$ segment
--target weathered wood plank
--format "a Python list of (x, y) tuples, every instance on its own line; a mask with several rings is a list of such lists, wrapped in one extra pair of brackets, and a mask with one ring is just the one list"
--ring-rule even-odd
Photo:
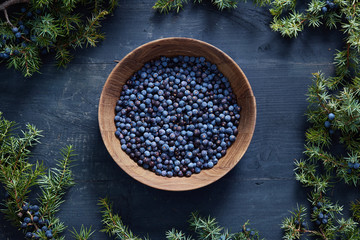
[[(208, 4), (190, 5), (178, 14), (159, 15), (151, 9), (153, 1), (123, 0), (113, 16), (103, 24), (108, 38), (97, 48), (76, 51), (76, 57), (66, 70), (59, 70), (52, 64), (46, 64), (41, 68), (42, 74), (24, 80), (19, 73), (1, 67), (0, 78), (0, 109), (6, 118), (18, 121), (22, 127), (27, 121), (44, 130), (43, 144), (37, 146), (34, 151), (34, 159), (44, 160), (46, 166), (53, 166), (53, 159), (58, 156), (58, 149), (67, 144), (75, 145), (78, 161), (74, 171), (77, 184), (66, 197), (60, 216), (69, 225), (79, 228), (82, 223), (99, 230), (101, 217), (96, 204), (99, 198), (108, 195), (114, 203), (114, 208), (122, 215), (125, 222), (139, 235), (145, 235), (148, 231), (152, 239), (164, 239), (164, 232), (173, 227), (186, 230), (188, 217), (191, 211), (199, 210), (201, 214), (217, 217), (220, 222), (234, 231), (240, 230), (239, 225), (249, 219), (254, 227), (260, 230), (262, 236), (268, 239), (281, 239), (279, 223), (297, 203), (306, 203), (306, 193), (293, 178), (293, 159), (302, 157), (304, 134), (306, 127), (304, 112), (307, 106), (304, 94), (311, 81), (311, 73), (321, 70), (329, 74), (333, 71), (331, 63), (334, 49), (341, 46), (341, 34), (323, 30), (307, 30), (296, 39), (284, 39), (269, 29), (270, 16), (265, 8), (256, 8), (250, 3), (240, 3), (236, 10), (219, 12)], [(191, 37), (206, 41), (225, 51), (239, 64), (249, 80), (257, 101), (257, 123), (252, 143), (240, 163), (222, 179), (207, 187), (194, 191), (182, 193), (165, 192), (149, 188), (137, 182), (125, 174), (111, 159), (102, 142), (98, 127), (97, 117), (98, 103), (103, 84), (114, 66), (114, 59), (120, 59), (136, 47), (151, 40), (171, 36)], [(21, 239), (22, 235), (8, 224), (0, 213), (0, 239)], [(334, 193), (341, 193), (340, 203), (347, 204), (354, 196), (351, 188), (342, 188)], [(110, 239), (102, 233), (96, 233), (95, 239)]]

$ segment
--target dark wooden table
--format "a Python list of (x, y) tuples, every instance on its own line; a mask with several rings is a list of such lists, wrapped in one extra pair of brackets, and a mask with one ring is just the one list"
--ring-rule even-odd
[[(281, 239), (280, 223), (298, 203), (306, 204), (307, 193), (294, 178), (293, 161), (302, 157), (306, 124), (305, 113), (307, 106), (305, 93), (311, 81), (311, 73), (321, 70), (327, 74), (333, 74), (332, 60), (336, 49), (342, 46), (341, 36), (338, 32), (321, 29), (307, 30), (296, 39), (286, 39), (269, 29), (271, 17), (266, 8), (257, 8), (250, 3), (239, 3), (237, 10), (220, 12), (209, 4), (189, 5), (178, 14), (161, 15), (152, 10), (153, 1), (135, 0), (122, 0), (114, 15), (103, 23), (107, 38), (96, 48), (77, 50), (75, 58), (66, 69), (57, 69), (54, 62), (47, 62), (41, 69), (42, 74), (35, 74), (31, 79), (25, 79), (17, 72), (1, 67), (0, 78), (0, 109), (7, 119), (17, 121), (22, 127), (28, 121), (44, 131), (42, 141), (34, 150), (34, 158), (41, 160), (48, 166), (54, 166), (53, 159), (58, 157), (59, 148), (69, 144), (75, 145), (78, 160), (74, 172), (76, 184), (69, 192), (59, 214), (64, 223), (77, 229), (83, 224), (101, 230), (101, 216), (97, 204), (99, 198), (107, 196), (114, 202), (114, 208), (122, 217), (124, 222), (139, 236), (149, 235), (152, 239), (165, 239), (165, 231), (172, 228), (188, 230), (187, 220), (191, 212), (197, 210), (204, 216), (211, 215), (232, 231), (240, 231), (240, 225), (247, 220), (267, 239)], [(223, 178), (209, 186), (189, 192), (168, 192), (150, 188), (132, 179), (117, 166), (107, 152), (100, 136), (97, 118), (99, 97), (107, 77), (115, 65), (114, 60), (119, 60), (136, 47), (152, 40), (172, 36), (190, 37), (208, 42), (223, 50), (235, 60), (248, 77), (257, 101), (257, 123), (253, 139), (247, 152), (237, 166)], [(23, 235), (5, 221), (4, 216), (0, 213), (0, 239), (22, 239)], [(339, 202), (349, 203), (349, 194), (343, 194)], [(111, 239), (97, 231), (94, 239)]]

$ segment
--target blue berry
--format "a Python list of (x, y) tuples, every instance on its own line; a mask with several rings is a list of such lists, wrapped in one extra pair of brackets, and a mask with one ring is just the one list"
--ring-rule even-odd
[(121, 133), (118, 129), (116, 132), (115, 130), (115, 135), (118, 137), (120, 137)]
[(304, 220), (301, 224), (302, 227), (305, 228), (307, 227), (307, 224)]
[(322, 7), (322, 9), (321, 9), (323, 13), (326, 13), (328, 9), (326, 8), (328, 7)]
[(21, 228), (27, 228), (28, 224), (29, 223), (23, 222), (21, 224)]
[(51, 230), (48, 230), (45, 232), (45, 236), (50, 239), (51, 238), (53, 237), (52, 232)]
[(31, 232), (27, 232), (25, 236), (27, 238), (32, 238), (33, 234)]
[(28, 217), (25, 217), (23, 221), (23, 222), (28, 223), (32, 222), (30, 221), (32, 220)]
[(335, 115), (333, 113), (329, 113), (328, 118), (330, 121), (334, 120), (335, 119)]
[(330, 128), (331, 124), (329, 121), (325, 121), (324, 125), (326, 128)]
[(21, 34), (22, 33), (19, 32), (15, 33), (15, 37), (18, 38), (22, 37), (21, 36)]
[(38, 225), (39, 224), (40, 225), (44, 225), (44, 223), (43, 219), (39, 219)]
[(36, 223), (38, 223), (39, 219), (39, 217), (38, 216), (34, 216), (33, 218), (33, 222)]
[(29, 204), (27, 203), (23, 205), (22, 210), (24, 211), (28, 211), (29, 209)]
[(32, 210), (35, 212), (39, 211), (39, 206), (37, 205), (33, 205), (31, 209)]
[(359, 163), (354, 163), (353, 168), (355, 169), (359, 169), (360, 165)]
[(19, 29), (17, 27), (13, 27), (12, 30), (13, 33), (17, 33)]
[(164, 151), (167, 151), (169, 148), (170, 147), (166, 144), (165, 143), (162, 147), (163, 152)]
[(207, 139), (207, 134), (205, 133), (203, 133), (200, 135), (201, 139)]

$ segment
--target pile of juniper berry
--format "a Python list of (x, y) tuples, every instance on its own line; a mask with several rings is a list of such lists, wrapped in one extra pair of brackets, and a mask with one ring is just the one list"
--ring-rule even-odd
[(39, 210), (39, 206), (35, 205), (30, 205), (27, 203), (23, 205), (22, 210), (19, 214), (22, 216), (21, 228), (27, 230), (25, 237), (29, 239), (40, 239), (40, 232), (44, 232), (46, 238), (51, 239), (53, 238), (53, 234), (51, 228), (50, 230), (49, 222), (48, 220), (41, 217)]
[(203, 57), (176, 56), (172, 58), (164, 57), (148, 62), (125, 83), (115, 109), (116, 114), (115, 119), (116, 130), (115, 135), (120, 139), (121, 147), (138, 165), (154, 172), (158, 175), (170, 177), (175, 176), (190, 176), (194, 173), (199, 173), (203, 169), (209, 169), (218, 163), (219, 159), (225, 155), (228, 148), (235, 140), (238, 133), (237, 127), (239, 123), (241, 107), (237, 105), (236, 98), (232, 91), (229, 81), (218, 69), (216, 65), (209, 62)]

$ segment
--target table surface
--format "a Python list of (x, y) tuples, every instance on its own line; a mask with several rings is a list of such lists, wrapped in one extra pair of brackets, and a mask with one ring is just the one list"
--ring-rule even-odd
[[(103, 30), (108, 37), (96, 48), (76, 50), (74, 59), (66, 69), (58, 69), (52, 60), (42, 65), (41, 72), (26, 80), (16, 71), (0, 66), (0, 109), (7, 119), (16, 121), (23, 127), (28, 121), (44, 131), (41, 143), (34, 150), (34, 159), (42, 160), (49, 167), (54, 166), (54, 159), (59, 157), (59, 149), (70, 144), (74, 145), (78, 160), (73, 170), (77, 184), (69, 190), (59, 215), (66, 225), (79, 229), (82, 224), (101, 230), (101, 216), (97, 204), (99, 198), (108, 196), (113, 203), (115, 211), (121, 215), (124, 222), (139, 236), (149, 235), (152, 239), (165, 239), (165, 231), (174, 228), (188, 231), (187, 221), (191, 212), (197, 210), (203, 216), (211, 215), (232, 231), (239, 231), (242, 224), (247, 220), (267, 239), (281, 239), (280, 223), (298, 203), (307, 205), (307, 192), (294, 178), (293, 161), (302, 157), (305, 130), (307, 126), (305, 115), (307, 104), (305, 95), (311, 80), (311, 74), (320, 70), (327, 74), (333, 74), (333, 53), (342, 46), (342, 37), (339, 32), (322, 29), (307, 29), (295, 39), (283, 38), (269, 28), (271, 17), (267, 9), (255, 7), (252, 3), (239, 3), (238, 8), (232, 11), (218, 11), (210, 4), (187, 5), (181, 13), (157, 14), (152, 8), (154, 1), (132, 0), (121, 0), (119, 9), (103, 23)], [(200, 39), (216, 46), (233, 58), (247, 76), (257, 101), (257, 124), (252, 141), (246, 153), (237, 166), (223, 178), (204, 188), (187, 192), (167, 192), (148, 187), (131, 178), (116, 165), (105, 148), (100, 135), (97, 117), (99, 97), (107, 77), (116, 64), (113, 60), (119, 60), (136, 47), (155, 39), (180, 36)], [(8, 224), (1, 213), (0, 218), (0, 239), (23, 239), (22, 234)], [(352, 188), (343, 187), (335, 191), (340, 203), (347, 204), (354, 196)], [(103, 233), (97, 231), (93, 239), (111, 239)]]

